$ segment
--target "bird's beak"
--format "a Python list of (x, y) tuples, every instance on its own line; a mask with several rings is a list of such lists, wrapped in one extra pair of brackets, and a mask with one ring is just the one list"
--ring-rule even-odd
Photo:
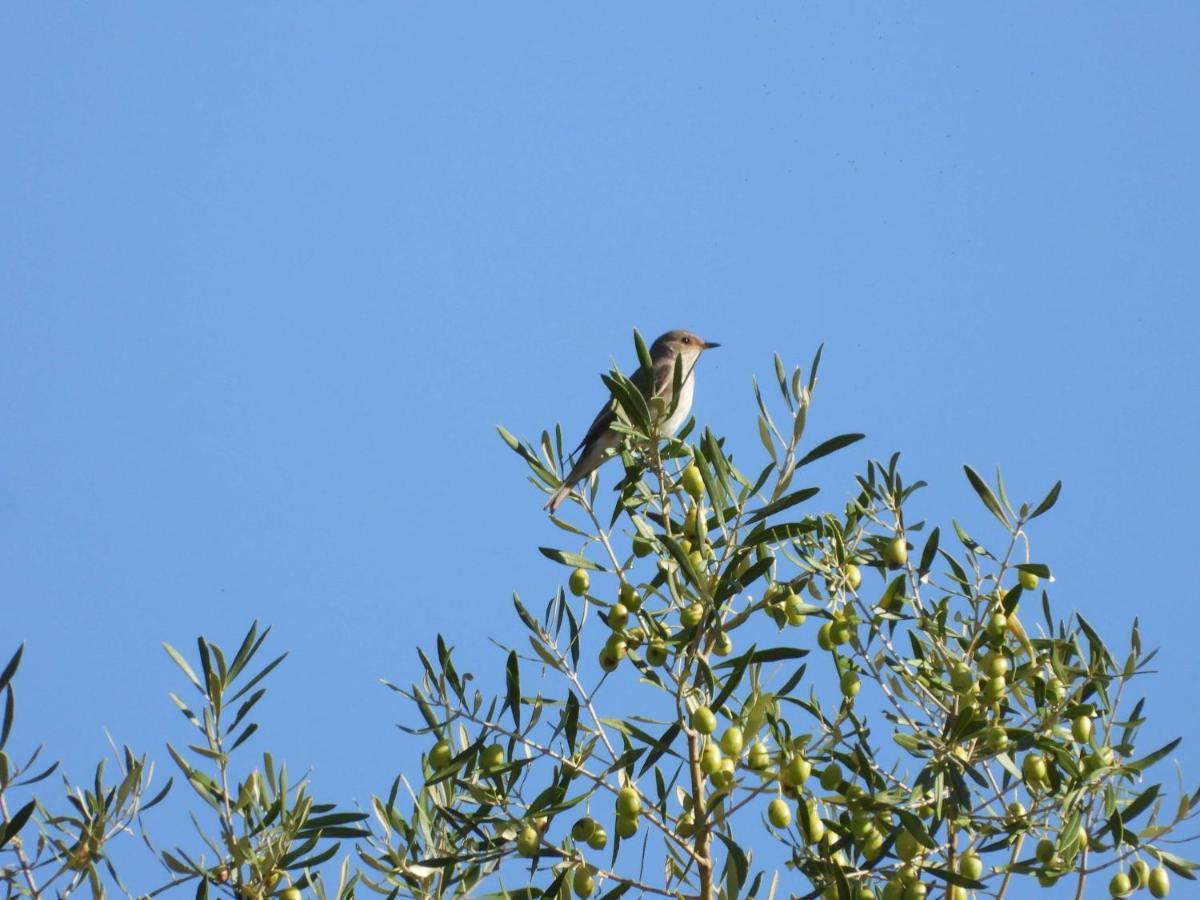
[(721, 346), (718, 342), (706, 342), (702, 345), (704, 350), (717, 348)]

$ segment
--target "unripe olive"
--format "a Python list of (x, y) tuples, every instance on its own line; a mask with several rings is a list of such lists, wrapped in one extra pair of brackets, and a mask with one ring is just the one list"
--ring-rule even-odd
[(1163, 867), (1159, 866), (1150, 871), (1147, 880), (1147, 884), (1150, 894), (1157, 900), (1161, 900), (1167, 896), (1170, 890), (1170, 880), (1167, 870)]
[(1031, 753), (1025, 757), (1022, 766), (1022, 772), (1027, 783), (1033, 786), (1039, 785), (1045, 781), (1048, 775), (1048, 770), (1045, 758), (1040, 755)]
[(728, 728), (721, 737), (720, 745), (725, 754), (735, 758), (739, 756), (743, 746), (744, 741), (742, 729), (735, 725)]
[(714, 641), (713, 652), (716, 656), (721, 657), (728, 656), (733, 648), (733, 642), (731, 637), (726, 631), (720, 631)]
[(900, 859), (906, 862), (910, 861), (920, 854), (921, 845), (913, 835), (906, 830), (902, 830), (897, 834), (894, 846), (895, 852)]
[(712, 734), (716, 726), (716, 716), (708, 706), (699, 706), (691, 713), (690, 720), (691, 728), (698, 733), (704, 735), (708, 735)]
[(699, 765), (702, 772), (710, 777), (716, 774), (720, 771), (723, 758), (719, 749), (715, 744), (707, 744), (701, 753)]
[(569, 578), (568, 586), (572, 594), (578, 596), (582, 596), (588, 591), (590, 584), (590, 576), (588, 570), (582, 567), (573, 570)]
[(761, 771), (767, 768), (770, 764), (770, 755), (766, 746), (762, 742), (757, 742), (750, 747), (747, 758), (750, 768), (757, 771)]
[(595, 885), (594, 878), (590, 870), (582, 866), (576, 869), (572, 878), (572, 887), (576, 896), (582, 900), (588, 897), (593, 893)]
[(641, 812), (641, 802), (640, 797), (636, 789), (632, 787), (627, 786), (622, 788), (618, 791), (616, 802), (616, 809), (618, 814), (628, 817), (635, 817)]
[(622, 660), (627, 656), (628, 648), (628, 643), (624, 637), (615, 632), (611, 633), (605, 644), (605, 651), (611, 656), (618, 660)]
[(1002, 752), (1008, 745), (1008, 738), (1006, 729), (1002, 726), (997, 724), (988, 727), (985, 732), (984, 739), (986, 744), (989, 749), (995, 752)]
[(877, 830), (873, 830), (863, 837), (861, 843), (860, 848), (864, 857), (868, 860), (874, 860), (879, 857), (882, 850), (884, 839), (883, 835)]
[(428, 759), (431, 768), (435, 771), (439, 771), (446, 768), (450, 763), (453, 757), (453, 749), (451, 745), (448, 741), (442, 740), (436, 743), (430, 750)]
[(641, 535), (636, 535), (632, 540), (632, 549), (635, 556), (639, 558), (643, 558), (653, 552), (653, 544), (651, 540)]
[(822, 771), (820, 778), (820, 785), (826, 790), (836, 790), (841, 784), (843, 780), (843, 774), (840, 766), (836, 763), (832, 763)]
[(961, 662), (955, 664), (951, 671), (951, 686), (957, 692), (961, 693), (969, 690), (975, 682), (973, 673), (969, 665)]
[(958, 871), (965, 877), (973, 880), (977, 880), (982, 876), (983, 868), (983, 860), (972, 850), (967, 850), (960, 856), (958, 864)]
[(1038, 860), (1044, 863), (1049, 862), (1054, 856), (1056, 852), (1056, 847), (1055, 842), (1047, 838), (1043, 838), (1039, 840), (1035, 850), (1035, 855)]
[(862, 578), (861, 572), (858, 566), (853, 564), (848, 564), (845, 569), (847, 583), (852, 591), (856, 591), (861, 584)]
[(825, 622), (820, 626), (817, 636), (817, 644), (823, 650), (829, 651), (834, 648), (834, 644), (832, 636), (832, 630), (833, 626), (831, 622)]
[(882, 554), (883, 560), (889, 569), (894, 570), (903, 567), (907, 561), (908, 553), (906, 539), (902, 536), (898, 536), (884, 544)]
[(736, 765), (734, 760), (727, 757), (721, 759), (717, 772), (712, 773), (711, 778), (713, 786), (718, 789), (726, 789), (732, 786), (736, 773)]
[(646, 659), (649, 664), (653, 666), (661, 666), (667, 661), (668, 651), (666, 644), (661, 641), (652, 641), (646, 651)]
[(1091, 737), (1093, 725), (1092, 720), (1085, 714), (1079, 716), (1072, 720), (1071, 732), (1074, 739), (1081, 743), (1085, 743), (1089, 741)]
[(699, 602), (695, 602), (684, 608), (680, 612), (680, 621), (682, 626), (686, 628), (694, 627), (700, 624), (704, 617), (704, 608), (703, 604)]
[(1007, 684), (1003, 676), (990, 678), (984, 683), (983, 698), (984, 702), (988, 704), (995, 704), (1004, 699), (1007, 689)]
[(1022, 570), (1018, 570), (1018, 580), (1020, 585), (1024, 590), (1031, 591), (1036, 589), (1039, 583), (1039, 578), (1036, 574)]
[(628, 622), (629, 616), (629, 612), (626, 606), (622, 603), (618, 602), (609, 609), (608, 616), (608, 624), (611, 629), (618, 631), (624, 629)]
[(781, 798), (775, 798), (770, 803), (768, 809), (768, 818), (772, 825), (778, 828), (785, 828), (790, 825), (792, 818), (791, 810), (786, 801)]
[(629, 612), (636, 612), (641, 608), (642, 602), (641, 596), (633, 586), (627, 582), (622, 582), (619, 591), (619, 599)]
[(693, 815), (689, 813), (680, 817), (676, 827), (676, 833), (682, 838), (689, 838), (695, 833), (695, 824)]
[(1124, 898), (1129, 896), (1132, 892), (1132, 884), (1128, 874), (1121, 872), (1117, 872), (1111, 879), (1109, 883), (1109, 889), (1110, 895), (1114, 898)]
[(616, 818), (616, 830), (619, 836), (623, 839), (631, 838), (637, 832), (639, 824), (638, 818), (619, 815)]
[(811, 774), (811, 763), (801, 755), (796, 754), (789, 759), (783, 768), (782, 777), (784, 783), (793, 786), (798, 786), (804, 783)]
[(818, 843), (824, 836), (826, 832), (826, 828), (819, 814), (819, 812), (815, 804), (809, 804), (804, 821), (805, 836), (810, 843)]
[(1009, 667), (1009, 659), (1002, 653), (992, 651), (985, 655), (982, 661), (981, 666), (983, 672), (987, 677), (992, 678), (1002, 677), (1007, 674)]
[(697, 500), (703, 496), (704, 492), (704, 485), (703, 478), (699, 469), (693, 462), (685, 468), (681, 476), (681, 483), (684, 489), (692, 498)]
[(537, 851), (540, 840), (540, 836), (537, 830), (530, 825), (526, 825), (521, 830), (518, 835), (516, 843), (518, 851), (522, 856), (533, 856)]
[(1065, 694), (1065, 689), (1062, 681), (1056, 677), (1051, 677), (1046, 684), (1046, 697), (1049, 702), (1056, 705), (1063, 701)]
[(504, 766), (506, 761), (506, 756), (504, 748), (499, 744), (494, 744), (487, 747), (481, 752), (480, 761), (482, 767), (486, 770), (493, 770), (498, 769)]
[(841, 691), (844, 697), (848, 699), (853, 699), (859, 691), (861, 686), (861, 681), (859, 676), (856, 672), (848, 671), (841, 676), (840, 683)]
[(585, 816), (577, 820), (573, 825), (571, 831), (571, 835), (574, 840), (581, 842), (585, 842), (590, 839), (597, 825), (596, 821), (590, 817)]
[(1144, 859), (1139, 858), (1131, 864), (1129, 873), (1135, 890), (1146, 886), (1150, 872), (1150, 868), (1148, 862)]
[(1003, 613), (995, 613), (989, 619), (986, 626), (986, 630), (988, 637), (994, 641), (999, 641), (1005, 636), (1008, 626), (1008, 617)]
[(604, 828), (597, 824), (593, 831), (592, 835), (587, 839), (587, 843), (590, 848), (594, 850), (601, 850), (605, 848), (607, 844), (607, 834)]

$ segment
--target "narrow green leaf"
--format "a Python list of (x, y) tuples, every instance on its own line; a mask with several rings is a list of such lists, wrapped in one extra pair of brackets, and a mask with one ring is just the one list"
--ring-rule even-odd
[(786, 495), (761, 507), (745, 520), (748, 525), (765, 519), (774, 514), (803, 502), (815, 496), (819, 491), (819, 487), (808, 487)]
[(1182, 738), (1177, 738), (1166, 745), (1138, 760), (1130, 762), (1124, 764), (1124, 767), (1139, 772), (1143, 771), (1156, 763), (1171, 753), (1181, 742)]
[(826, 441), (811, 450), (796, 463), (796, 469), (814, 461), (853, 444), (865, 438), (865, 434), (857, 433), (850, 433), (837, 436)]
[(204, 695), (205, 689), (201, 682), (197, 677), (184, 657), (168, 643), (164, 642), (162, 645), (170, 657), (189, 679), (197, 689)]
[(671, 750), (671, 746), (681, 729), (681, 723), (675, 722), (652, 744), (651, 749), (644, 762), (639, 774), (644, 776), (658, 759), (668, 752), (675, 752)]
[[(806, 649), (791, 647), (778, 647), (761, 650), (756, 650), (746, 655), (746, 661), (751, 664), (799, 659), (808, 655), (810, 651)], [(728, 661), (713, 667), (716, 671), (742, 665), (742, 659)]]
[(776, 450), (773, 439), (765, 419), (760, 415), (757, 419), (758, 428), (760, 440), (763, 446), (771, 458), (772, 462), (778, 462)]
[(597, 571), (606, 571), (603, 567), (593, 562), (582, 555), (552, 548), (544, 547), (539, 547), (539, 552), (544, 556), (563, 565), (573, 568), (582, 568)]
[(818, 371), (822, 356), (823, 350), (823, 342), (816, 352), (810, 368), (810, 373), (807, 391), (811, 393), (814, 389), (817, 381)]
[(969, 481), (983, 503), (1006, 528), (1011, 528), (1007, 517), (993, 493), (984, 481), (970, 466), (964, 465), (964, 470)]
[(1061, 490), (1062, 484), (1061, 480), (1056, 482), (1047, 495), (1028, 518), (1031, 520), (1038, 517), (1051, 509), (1056, 504)]
[(646, 344), (642, 336), (636, 328), (633, 333), (636, 351), (639, 361), (639, 363), (643, 370), (649, 371), (653, 371), (653, 360)]
[(934, 558), (937, 552), (939, 544), (940, 529), (935, 527), (930, 534), (926, 542), (922, 552), (918, 571), (922, 573), (929, 572)]
[(4, 828), (0, 830), (0, 847), (2, 847), (18, 834), (29, 818), (36, 807), (36, 801), (32, 800), (16, 811)]
[(6, 688), (19, 666), (21, 658), (23, 654), (24, 644), (22, 643), (9, 661), (0, 675), (0, 690)]
[(520, 681), (519, 664), (515, 651), (510, 651), (506, 665), (506, 699), (505, 704), (510, 710), (516, 727), (519, 731), (521, 725)]

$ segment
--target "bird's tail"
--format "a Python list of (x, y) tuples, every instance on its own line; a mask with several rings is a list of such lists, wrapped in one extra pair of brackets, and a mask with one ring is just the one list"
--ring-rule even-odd
[(551, 497), (544, 508), (548, 510), (552, 516), (557, 508), (568, 495), (571, 489), (571, 485), (565, 481), (556, 492)]

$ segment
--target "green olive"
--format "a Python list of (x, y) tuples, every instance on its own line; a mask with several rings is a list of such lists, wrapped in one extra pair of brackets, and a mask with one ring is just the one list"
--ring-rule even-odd
[(568, 586), (572, 594), (578, 596), (582, 596), (587, 593), (590, 585), (590, 576), (588, 570), (582, 567), (573, 570), (569, 578)]
[(882, 554), (883, 560), (889, 569), (894, 570), (901, 568), (906, 564), (908, 555), (907, 544), (904, 536), (897, 536), (884, 544)]
[(739, 756), (744, 743), (744, 739), (742, 729), (737, 726), (730, 726), (723, 734), (720, 741), (720, 745), (725, 754), (735, 758)]
[(699, 468), (693, 462), (685, 468), (681, 476), (681, 483), (685, 491), (694, 499), (698, 500), (703, 496), (705, 488), (703, 478)]
[(778, 828), (785, 828), (790, 825), (792, 818), (791, 810), (786, 801), (781, 798), (775, 798), (770, 803), (768, 809), (768, 818), (772, 825)]
[(709, 735), (714, 732), (716, 725), (716, 717), (710, 708), (706, 706), (699, 706), (691, 713), (690, 720), (691, 728), (698, 733), (704, 735)]

